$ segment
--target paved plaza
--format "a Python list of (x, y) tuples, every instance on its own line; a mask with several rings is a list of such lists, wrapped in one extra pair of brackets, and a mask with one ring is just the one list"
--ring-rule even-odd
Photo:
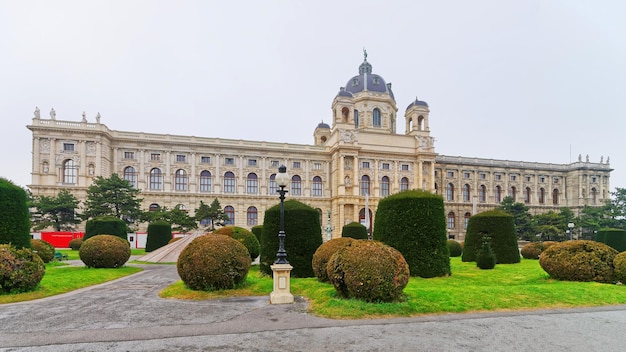
[(270, 305), (268, 296), (204, 301), (186, 301), (158, 298), (158, 291), (179, 279), (174, 265), (143, 265), (143, 272), (112, 282), (37, 301), (0, 305), (0, 351), (308, 351), (582, 351), (624, 351), (626, 342), (626, 306), (581, 309), (435, 315), (412, 318), (354, 320), (335, 320), (316, 317), (307, 313), (306, 300), (296, 296), (296, 304)]

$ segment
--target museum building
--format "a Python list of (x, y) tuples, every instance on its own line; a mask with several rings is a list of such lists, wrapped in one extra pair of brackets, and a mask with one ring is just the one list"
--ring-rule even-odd
[(84, 113), (80, 122), (57, 119), (53, 108), (48, 119), (41, 118), (38, 107), (29, 128), (32, 132), (32, 183), (28, 186), (34, 195), (56, 196), (61, 189), (68, 189), (81, 201), (85, 200), (87, 190), (96, 176), (108, 177), (115, 172), (140, 190), (145, 209), (179, 206), (193, 214), (201, 200), (209, 204), (215, 197), (219, 200), (231, 224), (248, 228), (262, 223), (265, 210), (278, 203), (276, 176), (279, 166), (284, 164), (291, 179), (287, 196), (306, 203), (319, 210), (325, 239), (339, 237), (344, 224), (355, 221), (374, 223), (375, 213), (379, 200), (393, 193), (411, 189), (422, 189), (443, 195), (449, 238), (463, 239), (469, 217), (479, 212), (494, 209), (507, 195), (527, 205), (534, 215), (567, 206), (577, 214), (586, 205), (601, 205), (610, 197), (610, 161), (590, 162), (588, 157), (569, 164), (559, 164), (489, 159), (440, 155), (436, 153), (429, 125), (430, 109), (426, 102), (417, 99), (408, 105), (403, 116), (404, 133), (397, 133), (398, 109), (390, 83), (373, 72), (366, 56), (356, 75), (340, 88), (332, 103), (331, 124), (320, 123), (313, 132), (314, 144), (293, 144), (112, 130), (100, 122), (99, 113), (95, 122), (88, 122)]

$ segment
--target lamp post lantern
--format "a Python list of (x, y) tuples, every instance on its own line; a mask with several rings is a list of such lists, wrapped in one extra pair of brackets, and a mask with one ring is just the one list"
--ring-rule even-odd
[(279, 233), (278, 235), (279, 239), (279, 248), (277, 253), (276, 258), (275, 264), (289, 264), (286, 258), (287, 254), (284, 248), (285, 231), (284, 230), (284, 205), (285, 195), (288, 191), (284, 189), (287, 187), (289, 181), (289, 177), (286, 171), (286, 167), (282, 165), (279, 167), (279, 171), (276, 177), (276, 182), (279, 189), (276, 191), (279, 193), (280, 205), (280, 212)]
[(573, 230), (575, 226), (575, 224), (571, 222), (566, 226), (568, 226), (570, 235), (570, 240), (573, 240)]
[(277, 304), (294, 303), (294, 297), (290, 292), (290, 273), (293, 268), (287, 261), (287, 254), (284, 247), (285, 232), (284, 229), (284, 203), (285, 195), (288, 191), (284, 188), (288, 187), (289, 177), (286, 171), (286, 167), (281, 165), (275, 178), (278, 188), (280, 203), (279, 238), (279, 247), (274, 264), (271, 267), (273, 274), (273, 290), (270, 296), (270, 304)]

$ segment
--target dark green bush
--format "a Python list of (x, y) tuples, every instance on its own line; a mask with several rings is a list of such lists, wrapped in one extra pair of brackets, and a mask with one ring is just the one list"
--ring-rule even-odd
[(45, 241), (37, 239), (31, 239), (31, 247), (34, 252), (41, 258), (44, 263), (47, 263), (53, 260), (55, 256), (55, 249), (52, 245)]
[(447, 243), (447, 235), (444, 205), (442, 197), (425, 191), (413, 190), (398, 193), (382, 199), (379, 203), (376, 215), (373, 238), (389, 245), (400, 251), (409, 265), (411, 276), (418, 276), (426, 278), (441, 276), (446, 276), (451, 274), (449, 253)]
[(450, 257), (457, 257), (461, 256), (463, 249), (462, 244), (454, 240), (448, 240), (447, 243), (448, 248)]
[(184, 248), (178, 259), (177, 266), (178, 274), (189, 289), (210, 291), (224, 289), (231, 289), (245, 280), (251, 264), (250, 259), (250, 254), (243, 244), (229, 236), (212, 234), (196, 238)]
[(400, 252), (392, 247), (377, 241), (354, 240), (331, 256), (327, 264), (327, 274), (331, 283), (339, 294), (347, 298), (354, 298), (370, 302), (391, 302), (401, 300), (402, 292), (408, 283), (410, 276), (409, 266)]
[(462, 262), (471, 262), (476, 260), (476, 254), (482, 243), (482, 238), (485, 236), (491, 237), (490, 244), (498, 263), (503, 264), (520, 263), (520, 252), (518, 246), (513, 216), (507, 213), (498, 210), (494, 210), (476, 214), (469, 219), (462, 257)]
[(128, 260), (131, 254), (129, 242), (117, 236), (104, 234), (94, 236), (84, 241), (79, 250), (79, 256), (81, 260), (87, 267), (98, 268), (118, 268), (123, 266)]
[(127, 227), (126, 223), (122, 220), (117, 218), (111, 217), (101, 217), (93, 219), (86, 221), (85, 233), (83, 239), (85, 241), (94, 236), (104, 234), (113, 235), (123, 239), (127, 241)]
[(521, 250), (521, 254), (523, 258), (528, 259), (539, 259), (540, 254), (545, 250), (545, 246), (543, 242), (530, 242), (522, 247)]
[(613, 262), (614, 266), (614, 270), (615, 280), (622, 283), (622, 284), (626, 284), (626, 251), (620, 253), (616, 255)]
[(11, 245), (7, 244), (0, 244), (0, 292), (5, 293), (18, 293), (32, 291), (38, 286), (45, 273), (45, 265), (39, 256), (31, 250), (27, 248), (18, 249)]
[(586, 240), (577, 240), (559, 243), (552, 246), (543, 251), (539, 258), (539, 264), (551, 277), (558, 280), (577, 281), (592, 281), (604, 283), (610, 283), (614, 282), (614, 259), (618, 252), (614, 249), (602, 243)]
[(261, 243), (261, 239), (263, 227), (263, 225), (256, 225), (251, 228), (251, 232), (255, 235), (259, 243)]
[(313, 256), (312, 263), (313, 270), (315, 275), (320, 282), (330, 282), (327, 274), (327, 264), (331, 256), (335, 253), (340, 249), (352, 243), (355, 239), (348, 237), (342, 237), (338, 238), (332, 239), (322, 244), (316, 251)]
[(368, 239), (368, 235), (367, 228), (363, 225), (357, 222), (351, 222), (351, 223), (344, 225), (342, 229), (341, 237), (348, 237), (356, 239)]
[[(315, 276), (312, 267), (312, 257), (316, 250), (323, 243), (318, 210), (296, 200), (291, 199), (284, 202), (284, 223), (286, 236), (284, 243), (288, 261), (293, 267), (290, 276), (302, 278)], [(266, 210), (261, 239), (260, 271), (272, 276), (271, 266), (275, 261), (279, 243), (278, 237), (280, 216), (280, 203)]]
[(73, 238), (69, 243), (69, 247), (73, 250), (79, 250), (83, 242), (83, 238)]
[(496, 258), (490, 245), (490, 241), (488, 238), (484, 238), (483, 242), (480, 248), (477, 253), (476, 258), (476, 262), (477, 266), (481, 269), (487, 270), (495, 268), (496, 262)]
[(17, 248), (30, 248), (31, 243), (30, 228), (30, 214), (28, 204), (28, 197), (25, 190), (6, 179), (0, 177), (0, 244), (11, 244)]
[(251, 260), (256, 259), (259, 255), (260, 249), (260, 245), (255, 235), (251, 232), (244, 228), (235, 226), (226, 226), (212, 232), (215, 234), (227, 235), (237, 240), (243, 244), (247, 249), (250, 254)]
[(622, 229), (610, 228), (606, 228), (598, 231), (597, 238), (599, 238), (600, 242), (604, 243), (620, 252), (626, 251), (626, 230)]
[(146, 248), (145, 249), (146, 252), (151, 252), (164, 246), (172, 239), (172, 231), (171, 224), (165, 221), (154, 221), (148, 225), (147, 232)]

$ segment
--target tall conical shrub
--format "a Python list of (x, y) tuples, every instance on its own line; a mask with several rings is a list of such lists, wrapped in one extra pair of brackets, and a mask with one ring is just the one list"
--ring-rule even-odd
[(26, 248), (31, 248), (30, 223), (30, 215), (28, 205), (28, 197), (25, 190), (6, 179), (0, 177), (0, 244), (10, 244), (17, 249)]
[(147, 232), (146, 248), (145, 249), (146, 252), (150, 252), (160, 248), (168, 244), (172, 237), (172, 231), (171, 224), (165, 221), (154, 221), (148, 225)]

